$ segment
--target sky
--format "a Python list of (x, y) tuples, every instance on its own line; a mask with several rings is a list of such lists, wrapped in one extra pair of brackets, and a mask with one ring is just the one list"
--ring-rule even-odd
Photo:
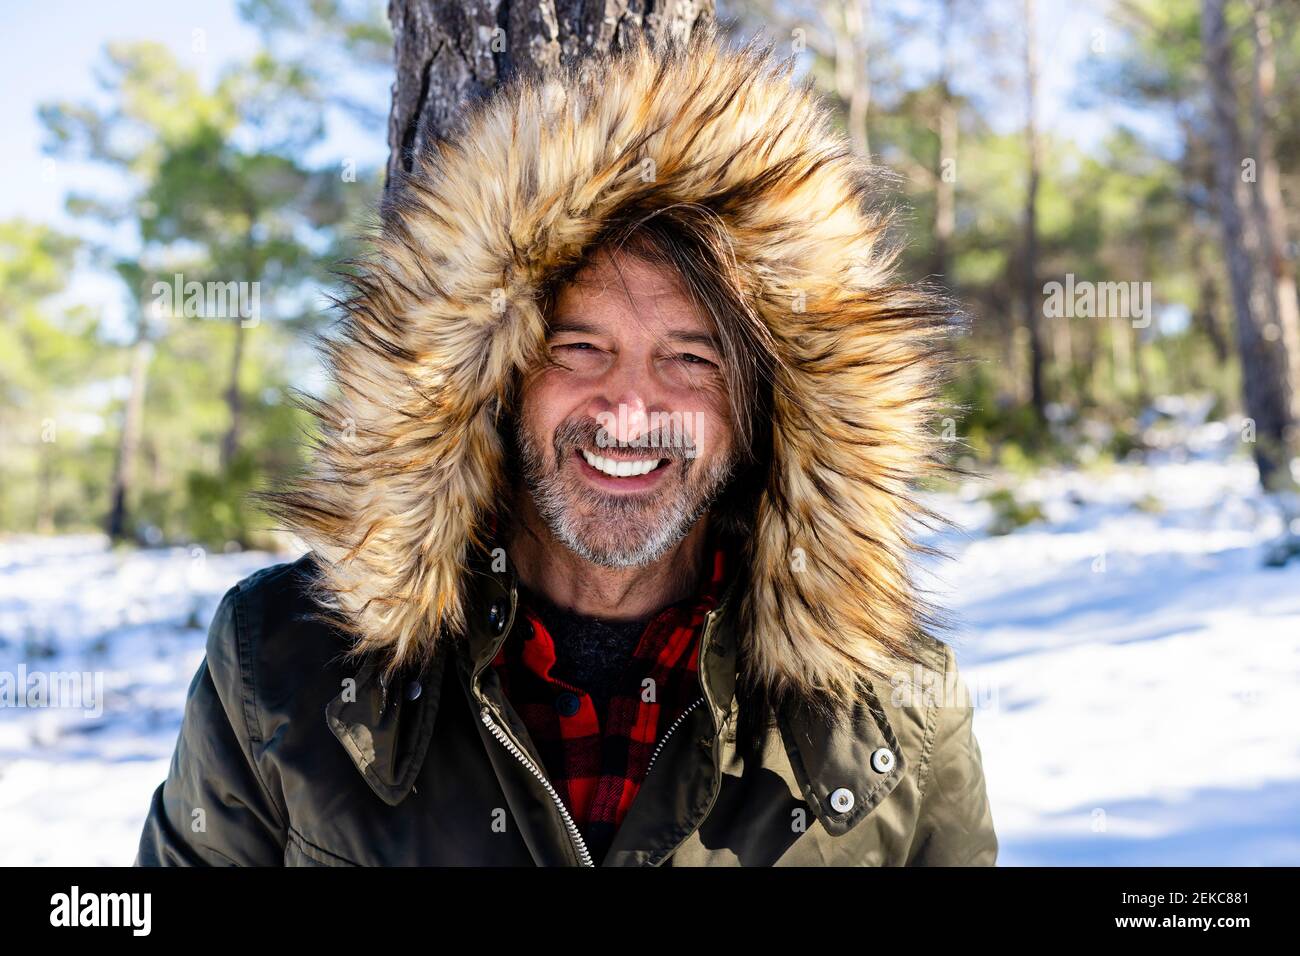
[[(258, 33), (240, 19), (235, 0), (116, 0), (110, 3), (69, 0), (0, 0), (4, 33), (0, 70), (0, 126), (7, 144), (0, 152), (0, 219), (24, 217), (76, 234), (86, 234), (90, 225), (67, 213), (64, 200), (69, 191), (112, 194), (118, 184), (113, 174), (90, 164), (54, 160), (43, 152), (44, 135), (37, 112), (41, 103), (95, 99), (99, 94), (95, 78), (106, 45), (115, 41), (151, 40), (165, 45), (182, 63), (196, 70), (205, 88), (214, 84), (225, 66), (253, 55), (259, 47)], [(103, 309), (108, 328), (124, 324), (125, 294), (117, 277), (90, 264), (81, 264), (60, 304), (88, 303)], [(327, 139), (316, 149), (326, 156), (356, 158), (361, 166), (382, 164), (388, 155), (383, 133), (363, 135), (355, 125), (338, 116), (331, 118)]]
[[(69, 0), (3, 0), (5, 28), (4, 56), (0, 58), (0, 88), (8, 92), (0, 100), (0, 130), (4, 131), (8, 147), (0, 152), (0, 219), (24, 217), (76, 234), (86, 227), (63, 208), (67, 191), (111, 192), (113, 177), (90, 165), (55, 161), (42, 152), (43, 134), (36, 110), (47, 101), (90, 99), (96, 92), (94, 69), (106, 44), (118, 40), (156, 39), (198, 70), (205, 85), (214, 82), (223, 62), (249, 55), (258, 46), (255, 32), (240, 22), (233, 3), (178, 3), (155, 0), (103, 3)], [(120, 281), (103, 270), (81, 265), (62, 301), (91, 303), (104, 309), (110, 326), (120, 321), (126, 309)], [(194, 53), (194, 30), (202, 30), (206, 53)]]
[[(4, 130), (8, 146), (0, 156), (6, 172), (0, 179), (0, 217), (23, 216), (68, 227), (75, 223), (63, 210), (63, 194), (71, 185), (81, 186), (86, 169), (62, 170), (59, 163), (51, 164), (41, 151), (42, 133), (37, 114), (38, 104), (58, 100), (79, 100), (95, 94), (94, 69), (107, 42), (146, 39), (162, 42), (183, 62), (195, 67), (206, 84), (214, 81), (222, 63), (251, 54), (257, 47), (257, 33), (240, 22), (233, 3), (187, 2), (141, 0), (107, 3), (67, 0), (4, 0), (5, 48), (0, 63), (0, 88), (8, 92), (0, 100), (0, 129)], [(194, 30), (202, 30), (207, 53), (193, 52)]]

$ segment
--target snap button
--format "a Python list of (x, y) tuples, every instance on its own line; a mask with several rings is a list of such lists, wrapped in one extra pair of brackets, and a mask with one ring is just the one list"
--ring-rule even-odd
[(419, 698), (422, 692), (422, 686), (419, 680), (413, 680), (407, 685), (406, 692), (406, 697), (409, 701), (413, 701)]
[(838, 813), (847, 813), (852, 809), (855, 803), (855, 797), (851, 790), (844, 788), (837, 788), (830, 796), (830, 803), (833, 809)]
[(581, 704), (579, 697), (575, 694), (571, 692), (564, 692), (557, 696), (555, 702), (555, 706), (558, 712), (563, 716), (572, 716), (577, 713), (580, 708)]
[(489, 606), (488, 617), (488, 624), (493, 630), (494, 634), (500, 635), (506, 626), (506, 614), (504, 605), (499, 602), (494, 602)]
[(894, 755), (888, 748), (879, 748), (871, 755), (871, 765), (877, 772), (884, 773), (888, 773), (894, 766)]

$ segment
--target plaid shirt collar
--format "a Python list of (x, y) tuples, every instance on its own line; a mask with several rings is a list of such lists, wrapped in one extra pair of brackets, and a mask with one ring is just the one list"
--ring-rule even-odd
[(554, 641), (533, 609), (521, 603), (519, 625), (492, 660), (507, 699), (523, 721), (550, 780), (579, 827), (595, 859), (601, 859), (627, 813), (655, 756), (655, 748), (676, 720), (703, 700), (698, 670), (700, 637), (705, 618), (719, 604), (727, 573), (728, 558), (724, 547), (713, 545), (708, 575), (696, 594), (662, 609), (648, 622), (617, 687), (608, 702), (604, 727), (600, 725), (592, 699), (583, 689), (550, 676), (557, 659)]

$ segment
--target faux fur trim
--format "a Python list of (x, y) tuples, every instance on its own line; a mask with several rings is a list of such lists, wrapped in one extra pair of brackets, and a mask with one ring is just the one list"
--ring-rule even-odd
[(293, 489), (271, 496), (274, 511), (321, 559), (323, 593), (354, 633), (358, 652), (377, 651), (392, 669), (428, 657), (438, 641), (464, 633), (467, 565), (503, 492), (504, 446), (497, 419), (514, 372), (537, 363), (544, 351), (544, 324), (535, 295), (547, 276), (579, 259), (604, 222), (627, 205), (701, 204), (721, 218), (733, 241), (737, 263), (779, 352), (772, 426), (773, 466), (753, 520), (739, 628), (743, 678), (773, 694), (851, 698), (867, 680), (934, 654), (922, 651), (929, 619), (909, 575), (913, 520), (920, 511), (910, 488), (939, 464), (931, 426), (948, 322), (943, 303), (919, 287), (897, 282), (877, 170), (857, 158), (808, 83), (792, 80), (792, 64), (755, 40), (734, 51), (710, 27), (684, 45), (644, 45), (507, 85), (466, 113), (460, 133), (436, 145), (402, 184), (346, 302), (342, 334), (325, 345), (336, 394), (313, 405), (322, 431), (310, 471)]

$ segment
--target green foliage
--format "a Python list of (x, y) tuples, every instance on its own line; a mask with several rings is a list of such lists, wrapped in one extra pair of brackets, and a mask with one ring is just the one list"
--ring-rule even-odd
[(1020, 472), (1031, 471), (1048, 462), (1059, 460), (1061, 450), (1055, 443), (1049, 430), (1043, 427), (1027, 404), (1015, 402), (999, 391), (990, 363), (972, 361), (963, 367), (961, 374), (955, 377), (948, 390), (949, 406), (965, 411), (960, 428), (961, 439), (978, 461), (996, 464), (1004, 468)]
[(1045, 520), (1045, 515), (1038, 502), (1021, 502), (1010, 489), (1000, 488), (989, 493), (984, 499), (993, 509), (993, 517), (987, 529), (991, 535), (1005, 535), (1034, 522)]
[[(379, 193), (379, 173), (364, 168), (345, 178), (336, 162), (315, 166), (306, 160), (325, 134), (320, 62), (260, 51), (207, 85), (158, 43), (108, 44), (98, 73), (103, 97), (94, 103), (48, 103), (40, 108), (49, 153), (96, 164), (116, 174), (123, 186), (103, 195), (69, 194), (68, 211), (113, 228), (113, 243), (81, 243), (23, 223), (0, 223), (0, 427), (7, 442), (0, 487), (0, 529), (51, 530), (105, 526), (118, 476), (125, 484), (125, 536), (146, 542), (195, 541), (218, 547), (267, 543), (266, 521), (247, 500), (247, 493), (301, 468), (297, 434), (304, 424), (284, 400), (288, 387), (313, 375), (317, 362), (307, 335), (325, 319), (323, 287), (339, 259), (356, 251), (352, 236)], [(48, 301), (65, 288), (77, 247), (86, 261), (118, 274), (126, 293), (125, 323), (98, 315), (58, 315)], [(193, 315), (156, 295), (179, 274), (184, 282), (257, 284), (261, 314)], [(313, 6), (331, 30), (373, 22), (372, 13)], [(253, 4), (265, 14), (292, 12), (289, 4)], [(140, 427), (129, 428), (134, 397)], [(349, 42), (368, 43), (362, 29)]]
[(82, 524), (85, 494), (107, 470), (103, 443), (93, 413), (94, 397), (85, 386), (88, 379), (113, 372), (114, 365), (98, 348), (95, 336), (96, 316), (80, 308), (54, 308), (50, 300), (66, 289), (78, 247), (76, 240), (42, 225), (20, 220), (0, 221), (0, 449), (0, 527), (39, 532)]
[(253, 539), (257, 518), (248, 501), (248, 493), (253, 490), (256, 473), (254, 459), (249, 453), (240, 453), (220, 475), (205, 471), (193, 470), (186, 475), (187, 506), (183, 515), (185, 525), (196, 540), (213, 545), (222, 545), (228, 542), (244, 543)]
[(1135, 501), (1134, 506), (1138, 511), (1149, 514), (1161, 514), (1165, 509), (1163, 502), (1158, 497), (1148, 492)]

